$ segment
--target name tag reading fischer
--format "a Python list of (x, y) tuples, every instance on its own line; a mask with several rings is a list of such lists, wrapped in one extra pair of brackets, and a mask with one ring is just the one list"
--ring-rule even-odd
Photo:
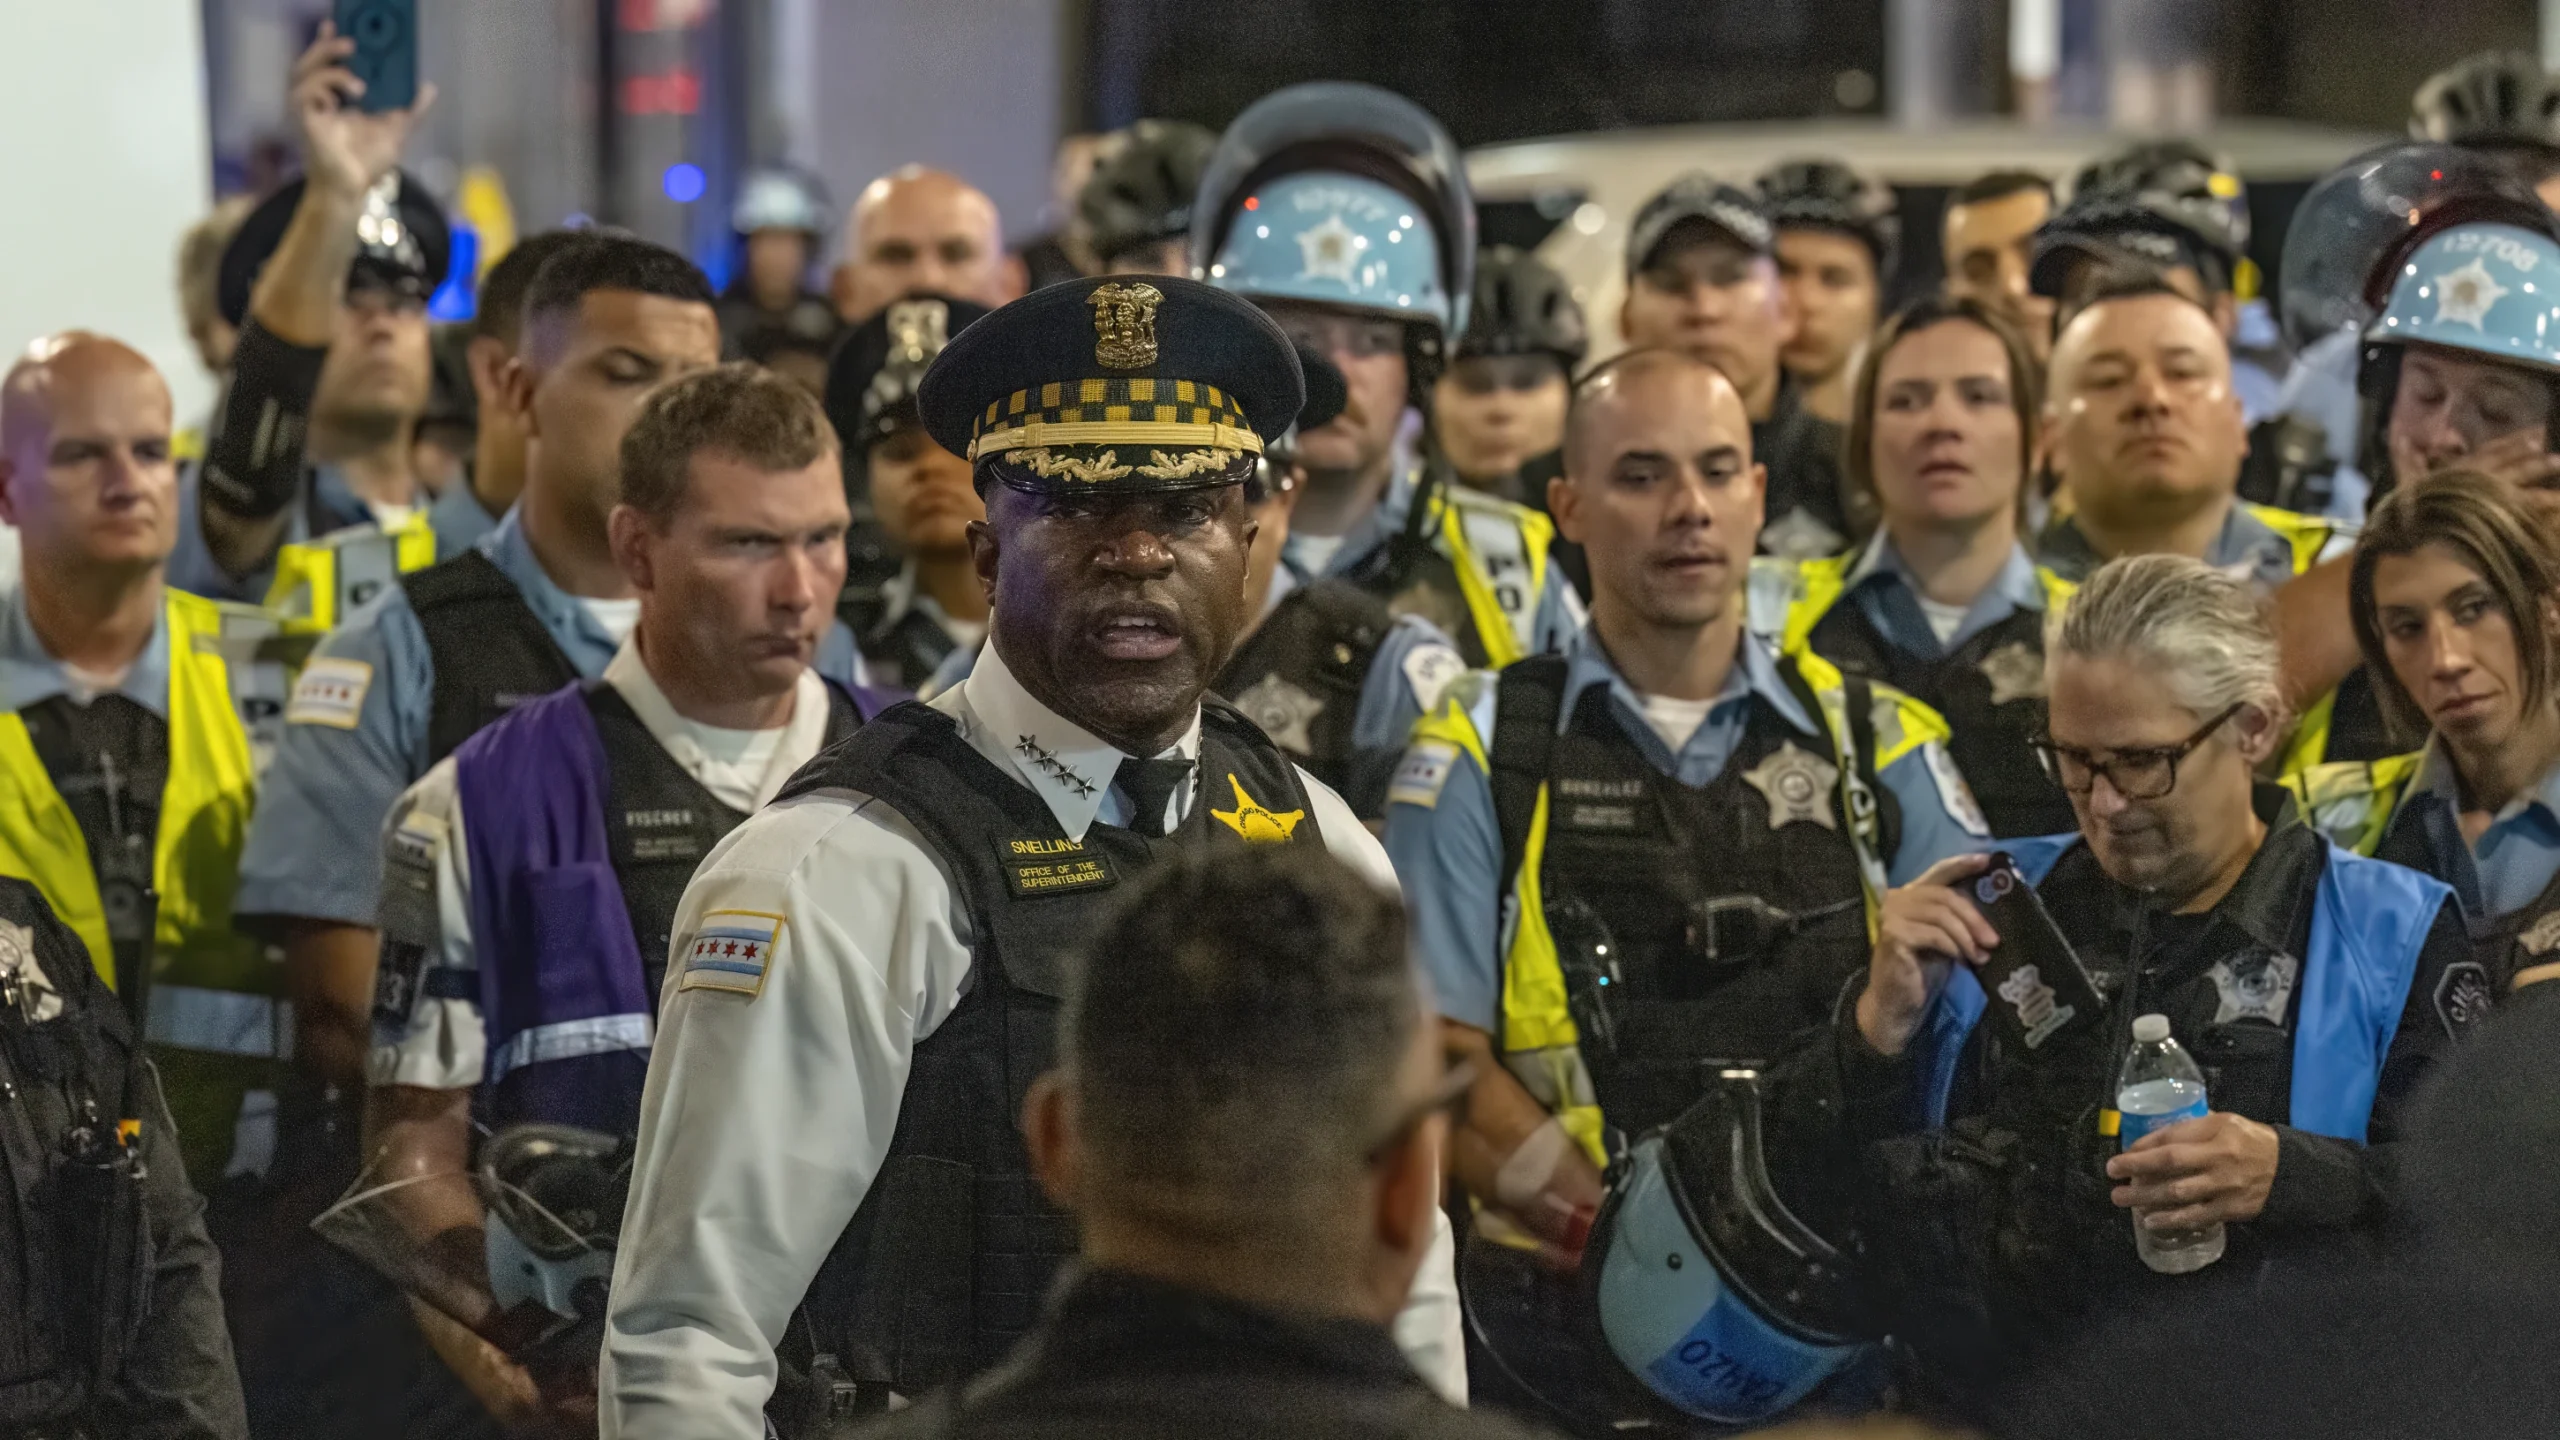
[(1113, 885), (1117, 878), (1107, 855), (1087, 851), (1081, 842), (1062, 838), (1013, 839), (1005, 843), (1002, 861), (1011, 893), (1019, 899)]

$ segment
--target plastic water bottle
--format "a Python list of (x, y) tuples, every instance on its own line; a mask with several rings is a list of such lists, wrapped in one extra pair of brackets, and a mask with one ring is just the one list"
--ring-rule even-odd
[[(2133, 1041), (2118, 1076), (2117, 1097), (2122, 1147), (2128, 1149), (2152, 1131), (2209, 1113), (2207, 1090), (2200, 1071), (2186, 1051), (2172, 1038), (2167, 1017), (2148, 1013), (2133, 1022)], [(2131, 1218), (2138, 1252), (2151, 1270), (2176, 1275), (2196, 1271), (2222, 1258), (2225, 1245), (2224, 1228), (2219, 1222), (2200, 1230), (2163, 1233), (2152, 1230), (2138, 1211)]]

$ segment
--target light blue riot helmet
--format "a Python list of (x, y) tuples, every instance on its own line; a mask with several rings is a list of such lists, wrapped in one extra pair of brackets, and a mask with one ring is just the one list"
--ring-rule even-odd
[(2299, 352), (2344, 329), (2365, 330), (2387, 302), (2392, 286), (2386, 260), (2434, 231), (2463, 221), (2528, 217), (2545, 208), (2504, 159), (2485, 151), (2449, 144), (2400, 142), (2359, 154), (2315, 182), (2296, 208), (2285, 235), (2279, 266), (2279, 315), (2287, 343)]
[(1407, 321), (1418, 386), (1424, 386), (1465, 326), (1477, 243), (1475, 214), (1460, 153), (1444, 128), (1418, 104), (1378, 87), (1348, 82), (1320, 82), (1286, 87), (1249, 106), (1224, 133), (1210, 156), (1192, 212), (1192, 261), (1208, 283), (1255, 299), (1308, 301)]
[(1846, 1255), (1799, 1220), (1778, 1196), (1762, 1157), (1758, 1080), (1751, 1071), (1725, 1071), (1716, 1086), (1672, 1123), (1643, 1137), (1609, 1169), (1609, 1192), (1594, 1222), (1579, 1275), (1556, 1278), (1544, 1261), (1476, 1233), (1470, 1237), (1458, 1271), (1467, 1320), (1485, 1355), (1579, 1434), (1638, 1428), (1679, 1433), (1697, 1425), (1753, 1427), (1852, 1389), (1870, 1376), (1876, 1347), (1859, 1278)]
[(2451, 226), (2424, 239), (2399, 263), (2386, 306), (2365, 333), (2369, 345), (2424, 343), (2550, 371), (2560, 371), (2560, 243), (2549, 234), (2507, 223), (2479, 222)]
[(820, 243), (831, 229), (831, 208), (822, 186), (812, 177), (787, 168), (775, 167), (752, 172), (742, 184), (732, 211), (732, 230), (742, 236), (769, 229), (804, 232)]

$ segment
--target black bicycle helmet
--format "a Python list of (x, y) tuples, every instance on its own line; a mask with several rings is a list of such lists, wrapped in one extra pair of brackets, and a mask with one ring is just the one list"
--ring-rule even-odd
[(1890, 276), (1896, 264), (1900, 234), (1897, 198), (1889, 186), (1842, 162), (1825, 158), (1783, 162), (1765, 171), (1754, 181), (1765, 211), (1777, 229), (1812, 227), (1841, 231), (1865, 243), (1874, 256), (1878, 276)]
[(1078, 209), (1096, 256), (1107, 262), (1142, 247), (1188, 236), (1193, 203), (1217, 135), (1196, 123), (1141, 119), (1117, 137), (1078, 195)]
[(2516, 51), (2493, 51), (2470, 56), (2429, 77), (2414, 94), (2409, 129), (2412, 138), (2451, 144), (2492, 147), (2525, 146), (2560, 150), (2560, 86), (2534, 55)]
[(1468, 327), (1456, 349), (1459, 357), (1547, 353), (1555, 356), (1568, 373), (1578, 366), (1588, 349), (1588, 330), (1583, 313), (1564, 277), (1534, 255), (1510, 246), (1493, 246), (1479, 253)]

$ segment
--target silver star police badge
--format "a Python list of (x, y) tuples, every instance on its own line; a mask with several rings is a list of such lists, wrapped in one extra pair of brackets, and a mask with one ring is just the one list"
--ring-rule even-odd
[(1770, 825), (1773, 831), (1795, 821), (1809, 821), (1835, 831), (1839, 828), (1829, 803), (1830, 792), (1840, 776), (1835, 765), (1786, 741), (1757, 766), (1743, 774), (1743, 778), (1764, 796), (1770, 811)]
[(1991, 651), (1978, 666), (1990, 687), (1992, 705), (2003, 705), (2020, 700), (2044, 698), (2047, 694), (2042, 656), (2024, 642), (2013, 642)]
[(1804, 509), (1796, 508), (1776, 520), (1764, 524), (1759, 536), (1761, 548), (1769, 554), (1793, 560), (1810, 560), (1837, 553), (1845, 542), (1844, 537)]
[(28, 1023), (41, 1023), (56, 1017), (62, 1010), (61, 997), (35, 961), (35, 942), (33, 928), (0, 920), (0, 999), (17, 1010)]
[(2215, 1024), (2227, 1024), (2242, 1019), (2256, 1019), (2280, 1026), (2285, 1022), (2300, 965), (2294, 957), (2266, 950), (2253, 950), (2215, 962), (2209, 973), (2219, 995)]
[(1275, 672), (1267, 675), (1234, 697), (1234, 705), (1249, 719), (1259, 726), (1277, 746), (1300, 756), (1311, 757), (1314, 751), (1309, 725), (1323, 711), (1325, 702)]
[(1353, 283), (1361, 238), (1347, 223), (1338, 210), (1317, 224), (1303, 231), (1296, 237), (1302, 253), (1303, 266), (1300, 278), (1331, 279), (1348, 284)]

